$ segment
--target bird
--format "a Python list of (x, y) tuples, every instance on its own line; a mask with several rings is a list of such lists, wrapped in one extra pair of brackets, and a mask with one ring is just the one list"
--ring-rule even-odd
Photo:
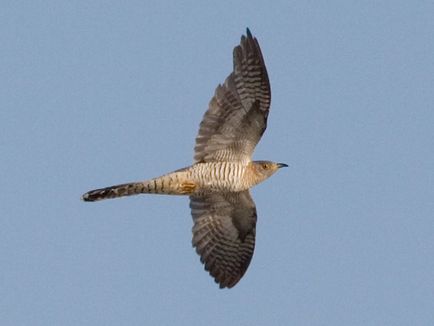
[(189, 195), (193, 223), (192, 232), (192, 244), (205, 268), (221, 288), (233, 288), (245, 274), (254, 253), (257, 216), (256, 206), (249, 189), (269, 178), (279, 169), (289, 165), (270, 161), (253, 161), (252, 156), (255, 148), (266, 129), (271, 100), (271, 92), (268, 74), (258, 41), (247, 28), (246, 35), (242, 35), (240, 43), (233, 49), (233, 70), (222, 84), (218, 85), (200, 124), (194, 147), (194, 163), (190, 166), (144, 181), (121, 184), (89, 191), (82, 195), (81, 200), (89, 202), (140, 194)]

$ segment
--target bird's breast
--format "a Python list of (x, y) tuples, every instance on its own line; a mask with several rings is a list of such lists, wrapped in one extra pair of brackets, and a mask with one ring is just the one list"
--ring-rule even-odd
[(245, 177), (246, 175), (246, 169), (247, 165), (243, 163), (233, 162), (209, 162), (207, 163), (200, 163), (193, 165), (191, 172), (191, 176), (194, 182), (196, 182), (199, 186), (197, 191), (242, 191), (248, 189), (250, 185), (248, 181)]

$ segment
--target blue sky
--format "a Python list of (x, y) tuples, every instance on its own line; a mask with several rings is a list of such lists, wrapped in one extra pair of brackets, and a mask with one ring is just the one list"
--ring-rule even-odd
[[(434, 5), (428, 1), (354, 1), (196, 2), (136, 1), (126, 2), (95, 1), (19, 1), (0, 4), (0, 149), (0, 178), (3, 189), (0, 199), (0, 325), (430, 325), (434, 319), (434, 57)], [(272, 104), (268, 127), (254, 157), (289, 163), (289, 167), (253, 190), (258, 212), (257, 243), (254, 258), (243, 280), (232, 290), (220, 290), (204, 270), (191, 246), (191, 219), (187, 197), (139, 196), (95, 203), (80, 202), (80, 195), (89, 189), (153, 177), (191, 164), (198, 125), (217, 84), (224, 80), (232, 68), (232, 50), (247, 26), (259, 40), (271, 78)]]

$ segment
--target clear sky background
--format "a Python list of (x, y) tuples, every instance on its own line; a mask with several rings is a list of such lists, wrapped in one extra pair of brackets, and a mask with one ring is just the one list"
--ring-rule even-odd
[[(433, 325), (434, 319), (434, 4), (430, 1), (172, 1), (13, 1), (0, 4), (0, 181), (0, 325)], [(253, 190), (258, 212), (257, 243), (254, 258), (244, 278), (232, 290), (220, 290), (205, 271), (191, 245), (192, 222), (187, 197), (140, 196), (88, 204), (79, 200), (81, 193), (94, 188), (157, 176), (191, 164), (198, 125), (217, 84), (223, 81), (232, 69), (232, 50), (248, 26), (260, 42), (272, 85), (272, 104), (268, 128), (255, 153), (255, 158), (287, 162), (290, 166)]]

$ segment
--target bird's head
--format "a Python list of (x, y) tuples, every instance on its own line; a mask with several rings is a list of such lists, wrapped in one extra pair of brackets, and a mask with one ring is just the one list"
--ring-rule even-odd
[(287, 167), (289, 165), (282, 163), (277, 163), (270, 161), (254, 161), (252, 162), (255, 168), (255, 172), (257, 173), (261, 180), (261, 181), (266, 179), (268, 178), (275, 173), (278, 169), (283, 167)]

